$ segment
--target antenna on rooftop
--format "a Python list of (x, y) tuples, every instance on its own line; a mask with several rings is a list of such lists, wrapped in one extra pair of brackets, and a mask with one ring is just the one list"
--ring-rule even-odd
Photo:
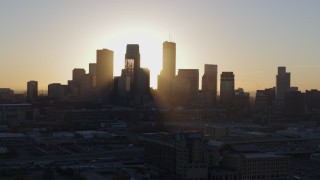
[(172, 42), (172, 37), (169, 33), (169, 42)]

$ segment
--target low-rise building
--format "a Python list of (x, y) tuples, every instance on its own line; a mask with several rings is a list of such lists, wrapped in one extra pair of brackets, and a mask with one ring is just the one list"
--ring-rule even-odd
[(272, 153), (233, 153), (231, 154), (224, 155), (223, 164), (224, 167), (229, 168), (238, 172), (240, 176), (240, 179), (244, 180), (265, 179), (288, 179), (289, 157), (285, 156), (276, 155)]
[(207, 137), (208, 136), (212, 137), (217, 138), (227, 137), (229, 133), (229, 129), (227, 127), (211, 125), (207, 124), (206, 126), (205, 124), (204, 133)]
[(206, 180), (208, 177), (208, 168), (207, 164), (204, 159), (203, 143), (203, 139), (202, 134), (196, 133), (179, 133), (175, 134), (167, 133), (154, 133), (150, 134), (145, 134), (144, 138), (145, 142), (145, 163), (150, 167), (168, 175), (173, 178), (180, 179), (190, 179)]
[(20, 121), (33, 120), (34, 116), (34, 112), (31, 104), (0, 104), (0, 122), (6, 121), (7, 122), (14, 123), (12, 122)]

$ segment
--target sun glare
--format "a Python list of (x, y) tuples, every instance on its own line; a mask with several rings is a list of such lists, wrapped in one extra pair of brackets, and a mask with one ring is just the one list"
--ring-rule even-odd
[(157, 76), (160, 72), (162, 68), (162, 43), (166, 40), (160, 35), (156, 34), (153, 30), (145, 28), (130, 28), (120, 31), (116, 34), (112, 36), (112, 39), (107, 42), (105, 46), (107, 48), (114, 51), (114, 72), (115, 76), (119, 76), (121, 73), (121, 71), (124, 67), (124, 63), (126, 48), (126, 44), (139, 44), (141, 61), (141, 67), (150, 69), (150, 85), (155, 88), (157, 87)]

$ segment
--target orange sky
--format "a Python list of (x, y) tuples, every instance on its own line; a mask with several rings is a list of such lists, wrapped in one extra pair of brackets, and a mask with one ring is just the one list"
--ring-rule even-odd
[(277, 66), (287, 66), (287, 70), (291, 72), (292, 86), (298, 86), (302, 89), (320, 89), (320, 82), (314, 77), (320, 77), (320, 52), (318, 48), (320, 44), (320, 14), (318, 10), (320, 1), (306, 1), (290, 0), (278, 1), (274, 0), (266, 1), (247, 0), (243, 1), (181, 1), (159, 1), (150, 3), (150, 1), (79, 1), (49, 1), (31, 0), (27, 2), (0, 1), (0, 20), (2, 24), (0, 31), (0, 87), (9, 87), (16, 90), (26, 89), (26, 81), (35, 80), (39, 81), (39, 89), (47, 90), (47, 84), (58, 82), (64, 84), (71, 78), (73, 68), (84, 68), (88, 71), (88, 64), (95, 61), (96, 50), (104, 48), (113, 50), (115, 54), (114, 69), (115, 75), (119, 75), (123, 67), (126, 44), (133, 43), (140, 44), (141, 66), (151, 69), (151, 86), (156, 87), (156, 77), (162, 68), (162, 43), (169, 39), (169, 34), (177, 45), (177, 69), (188, 68), (195, 68), (200, 70), (200, 79), (203, 73), (204, 64), (217, 64), (219, 74), (223, 71), (231, 71), (235, 72), (236, 87), (242, 87), (248, 92), (275, 86), (275, 77), (277, 70)]

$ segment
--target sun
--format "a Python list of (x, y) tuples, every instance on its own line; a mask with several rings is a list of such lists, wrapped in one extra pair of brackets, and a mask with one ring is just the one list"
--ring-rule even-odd
[(118, 32), (110, 39), (106, 45), (106, 49), (107, 48), (114, 51), (114, 75), (119, 76), (124, 66), (126, 47), (127, 44), (139, 44), (140, 53), (141, 67), (150, 69), (150, 86), (156, 88), (157, 86), (157, 76), (160, 72), (162, 68), (162, 44), (165, 40), (162, 36), (156, 33), (157, 32), (147, 28), (130, 28)]

